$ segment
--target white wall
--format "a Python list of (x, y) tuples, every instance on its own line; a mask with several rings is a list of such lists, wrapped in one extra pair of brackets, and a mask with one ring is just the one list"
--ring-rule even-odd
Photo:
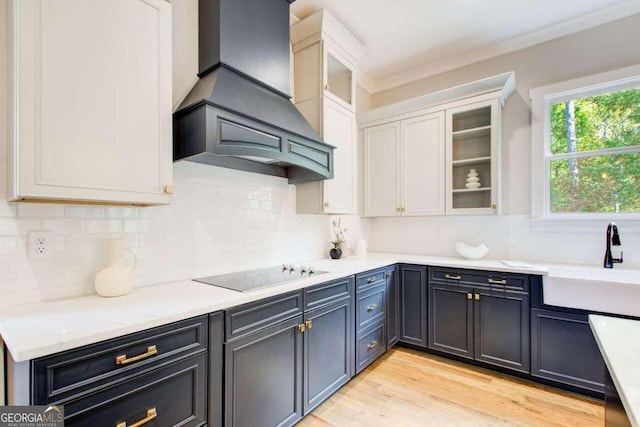
[[(16, 204), (0, 201), (0, 307), (4, 306), (92, 293), (93, 276), (104, 265), (106, 238), (122, 237), (139, 258), (135, 284), (142, 285), (185, 279), (236, 270), (261, 267), (328, 257), (331, 235), (330, 216), (301, 215), (295, 214), (295, 186), (289, 185), (285, 179), (180, 161), (174, 167), (174, 202), (168, 206), (143, 208), (20, 203)], [(49, 261), (30, 261), (26, 255), (26, 232), (40, 229), (53, 230), (55, 257)], [(357, 218), (344, 216), (342, 222), (348, 229), (349, 246), (362, 234)]]
[[(370, 247), (376, 250), (454, 255), (454, 243), (461, 240), (475, 244), (486, 242), (491, 249), (490, 256), (494, 258), (506, 257), (565, 262), (578, 262), (598, 265), (603, 261), (606, 221), (596, 225), (596, 230), (573, 232), (563, 229), (550, 232), (532, 231), (529, 219), (531, 190), (531, 147), (530, 126), (531, 114), (528, 93), (531, 88), (640, 63), (640, 44), (636, 43), (640, 21), (640, 14), (634, 16), (436, 76), (372, 95), (371, 102), (374, 108), (508, 71), (515, 70), (517, 90), (509, 99), (503, 112), (502, 153), (502, 208), (504, 215), (500, 217), (472, 216), (459, 217), (379, 219), (373, 220)], [(640, 239), (638, 222), (621, 225), (623, 248), (625, 252), (625, 263), (615, 268), (640, 267)]]

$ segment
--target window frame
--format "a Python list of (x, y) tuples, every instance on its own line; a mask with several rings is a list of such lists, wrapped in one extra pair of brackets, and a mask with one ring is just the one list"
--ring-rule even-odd
[(633, 66), (536, 88), (530, 90), (530, 95), (532, 115), (531, 126), (532, 167), (531, 180), (531, 203), (532, 217), (537, 220), (590, 220), (594, 221), (611, 220), (640, 220), (640, 212), (626, 213), (557, 213), (551, 212), (550, 187), (551, 160), (577, 159), (608, 155), (631, 153), (640, 153), (640, 146), (611, 148), (585, 152), (551, 154), (551, 129), (550, 110), (553, 104), (573, 99), (599, 95), (611, 92), (640, 87), (640, 64)]

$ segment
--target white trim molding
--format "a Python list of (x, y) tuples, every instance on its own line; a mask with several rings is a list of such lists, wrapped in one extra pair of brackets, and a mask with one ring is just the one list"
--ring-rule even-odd
[[(613, 91), (640, 87), (640, 64), (628, 67), (536, 88), (530, 90), (531, 108), (532, 113), (531, 126), (531, 201), (532, 217), (537, 220), (549, 220), (560, 221), (565, 224), (572, 220), (579, 225), (581, 221), (634, 220), (640, 220), (640, 214), (632, 213), (551, 213), (549, 203), (549, 165), (551, 159), (575, 158), (602, 155), (608, 155), (639, 151), (639, 147), (608, 149), (568, 155), (552, 155), (550, 148), (550, 117), (549, 110), (551, 105), (560, 102), (589, 95), (596, 95)], [(541, 230), (539, 225), (532, 229)]]
[(477, 48), (412, 70), (383, 79), (375, 81), (371, 93), (377, 93), (463, 67), (562, 37), (640, 13), (640, 2), (636, 0), (623, 0), (612, 5), (560, 22), (499, 42)]

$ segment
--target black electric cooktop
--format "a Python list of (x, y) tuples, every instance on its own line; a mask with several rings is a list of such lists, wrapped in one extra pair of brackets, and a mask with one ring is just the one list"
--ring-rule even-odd
[(240, 292), (246, 292), (278, 285), (304, 278), (326, 273), (326, 271), (317, 271), (311, 267), (295, 267), (291, 265), (284, 265), (279, 267), (272, 267), (211, 276), (194, 279), (192, 280), (202, 283), (221, 287)]

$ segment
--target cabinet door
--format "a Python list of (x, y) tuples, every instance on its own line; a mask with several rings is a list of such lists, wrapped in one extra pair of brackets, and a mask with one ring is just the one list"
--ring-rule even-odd
[(475, 289), (474, 297), (475, 337), (475, 359), (496, 365), (528, 373), (530, 369), (529, 301), (529, 295), (525, 293), (491, 290)]
[(17, 21), (12, 38), (14, 57), (12, 71), (15, 84), (15, 103), (11, 112), (17, 125), (13, 133), (13, 153), (15, 169), (12, 174), (11, 198), (82, 200), (150, 204), (168, 203), (172, 170), (171, 79), (171, 4), (164, 0), (19, 0), (12, 3)]
[(301, 315), (247, 336), (225, 345), (225, 425), (238, 427), (253, 426), (259, 427), (268, 426), (292, 425), (302, 417), (303, 335), (298, 328), (303, 320)]
[(599, 392), (604, 392), (604, 379), (605, 365), (589, 325), (587, 315), (576, 314), (535, 309), (531, 311), (531, 371), (532, 375)]
[(399, 310), (399, 289), (397, 273), (395, 269), (386, 270), (387, 292), (386, 290), (387, 302), (386, 329), (387, 329), (387, 350), (393, 346), (398, 342)]
[(426, 280), (427, 268), (422, 266), (402, 265), (400, 267), (400, 334), (399, 341), (423, 347), (427, 347), (427, 297)]
[(324, 213), (341, 214), (356, 214), (357, 159), (356, 154), (357, 140), (355, 114), (332, 101), (324, 98), (324, 126), (323, 139), (329, 144), (336, 146), (334, 157), (334, 179), (324, 181), (323, 208)]
[(444, 112), (439, 112), (402, 121), (401, 168), (402, 216), (444, 215), (445, 211), (445, 149)]
[(431, 282), (429, 286), (429, 348), (472, 359), (474, 358), (473, 336), (474, 332), (473, 323), (474, 319), (473, 312), (473, 289), (464, 287), (435, 283)]
[(325, 41), (322, 42), (323, 48), (323, 94), (328, 97), (344, 106), (352, 111), (355, 111), (355, 81), (353, 68), (346, 59)]
[(396, 122), (364, 129), (364, 185), (365, 189), (364, 200), (364, 217), (396, 216), (400, 215), (401, 197), (400, 190), (399, 167), (400, 122)]
[(310, 312), (305, 315), (305, 324), (307, 328), (304, 334), (304, 414), (307, 414), (346, 383), (353, 376), (355, 360), (354, 354), (355, 329), (353, 323), (353, 299), (349, 297), (330, 305)]

